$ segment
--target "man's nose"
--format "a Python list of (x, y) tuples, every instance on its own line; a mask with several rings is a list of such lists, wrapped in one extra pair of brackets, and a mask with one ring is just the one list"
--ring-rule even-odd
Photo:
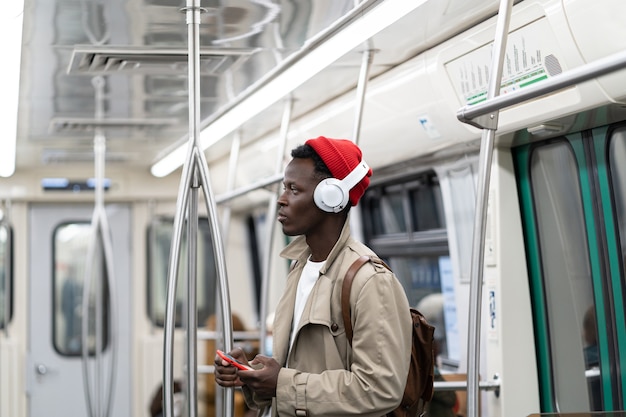
[(277, 203), (279, 207), (285, 206), (287, 203), (286, 204), (286, 199), (284, 198), (285, 192), (284, 190), (279, 196), (277, 200)]

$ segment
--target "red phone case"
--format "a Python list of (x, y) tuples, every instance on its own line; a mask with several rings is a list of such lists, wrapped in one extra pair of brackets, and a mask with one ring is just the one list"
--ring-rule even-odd
[(253, 370), (254, 369), (238, 361), (233, 357), (232, 356), (227, 354), (220, 350), (215, 351), (220, 357), (239, 369), (245, 371), (249, 370)]

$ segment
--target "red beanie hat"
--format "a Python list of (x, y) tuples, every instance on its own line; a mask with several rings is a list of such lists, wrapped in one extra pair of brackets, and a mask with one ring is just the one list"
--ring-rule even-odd
[[(317, 138), (308, 140), (304, 143), (311, 146), (324, 162), (329, 169), (334, 178), (343, 179), (362, 161), (362, 153), (359, 147), (351, 141), (346, 139), (332, 139), (321, 136)], [(352, 206), (356, 205), (369, 185), (370, 181), (369, 177), (373, 174), (370, 168), (365, 177), (350, 190), (349, 195), (349, 199)]]

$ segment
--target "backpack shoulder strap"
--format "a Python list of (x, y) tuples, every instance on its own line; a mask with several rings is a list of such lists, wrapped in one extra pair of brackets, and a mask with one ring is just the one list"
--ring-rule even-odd
[(342, 315), (347, 338), (351, 347), (352, 343), (353, 331), (351, 323), (350, 298), (350, 293), (353, 280), (358, 270), (366, 263), (373, 259), (369, 256), (363, 255), (353, 262), (346, 273), (342, 286), (341, 301), (342, 311)]

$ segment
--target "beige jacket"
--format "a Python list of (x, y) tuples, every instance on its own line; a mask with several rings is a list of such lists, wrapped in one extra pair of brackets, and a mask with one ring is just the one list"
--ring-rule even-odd
[(354, 332), (352, 350), (348, 344), (341, 314), (341, 284), (349, 266), (361, 255), (375, 255), (371, 250), (351, 237), (347, 221), (340, 237), (329, 255), (304, 309), (291, 352), (288, 349), (297, 285), (304, 265), (310, 253), (303, 236), (299, 237), (284, 249), (280, 256), (297, 261), (287, 280), (285, 291), (277, 306), (273, 332), (273, 357), (285, 367), (279, 373), (276, 396), (272, 406), (274, 416), (381, 416), (397, 407), (402, 397), (408, 372), (411, 344), (411, 319), (406, 295), (400, 283), (389, 270), (369, 262), (361, 268), (354, 279), (351, 294), (352, 320)]

